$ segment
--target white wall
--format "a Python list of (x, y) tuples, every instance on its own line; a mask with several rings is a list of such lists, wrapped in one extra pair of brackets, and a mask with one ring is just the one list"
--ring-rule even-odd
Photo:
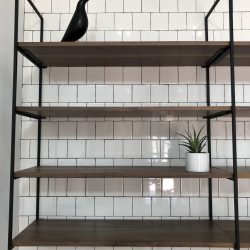
[[(13, 67), (14, 23), (14, 0), (8, 1), (0, 1), (0, 32), (1, 36), (0, 43), (0, 202), (0, 242), (0, 249), (7, 250), (8, 230), (8, 223), (9, 185), (10, 163), (11, 137), (12, 99), (12, 77)], [(17, 139), (16, 148), (17, 146), (16, 155), (16, 167), (17, 169), (20, 162), (20, 140), (18, 139), (20, 136), (20, 119), (17, 119)], [(15, 194), (14, 222), (14, 235), (18, 228), (16, 222), (17, 220), (17, 212), (18, 196)], [(22, 22), (23, 16), (21, 13), (20, 20), (20, 31), (23, 27)], [(18, 183), (15, 184), (15, 192), (17, 195), (18, 189)], [(18, 96), (20, 96), (20, 76), (19, 79), (19, 92)], [(20, 5), (23, 12), (23, 5), (21, 0)], [(18, 103), (20, 103), (20, 97), (18, 97)]]
[[(201, 127), (204, 123), (204, 119), (190, 118), (145, 119), (138, 118), (96, 119), (51, 119), (43, 122), (42, 137), (42, 164), (59, 165), (87, 165), (91, 166), (102, 165), (150, 165), (173, 166), (184, 165), (185, 152), (178, 144), (179, 138), (176, 134), (193, 127)], [(175, 216), (179, 218), (207, 218), (207, 181), (196, 179), (124, 179), (78, 179), (42, 179), (41, 215), (50, 218), (56, 217), (141, 218), (153, 217), (159, 219)], [(47, 68), (44, 74), (44, 86), (43, 105), (79, 105), (83, 106), (106, 105), (114, 106), (145, 105), (205, 105), (205, 70), (199, 67), (103, 68), (81, 68)], [(214, 0), (89, 0), (88, 5), (89, 27), (87, 34), (82, 40), (95, 41), (132, 41), (204, 40), (204, 17)], [(36, 0), (35, 2), (44, 15), (45, 21), (45, 41), (60, 41), (75, 8), (77, 0)], [(223, 118), (212, 121), (212, 152), (213, 164), (217, 166), (227, 166), (232, 164), (230, 118)], [(24, 118), (22, 122), (21, 168), (36, 166), (36, 121)], [(211, 105), (230, 104), (229, 68), (225, 67), (211, 68)], [(233, 216), (232, 182), (224, 179), (220, 180), (214, 179), (214, 214), (221, 218)], [(34, 219), (35, 211), (35, 180), (23, 179), (20, 188), (20, 231)], [(235, 36), (237, 40), (250, 40), (250, 0), (235, 0)], [(223, 0), (211, 17), (210, 32), (210, 40), (228, 40), (228, 14), (227, 1)], [(25, 60), (23, 83), (23, 105), (37, 105), (38, 82), (37, 77), (37, 69)], [(250, 145), (250, 122), (245, 118), (237, 121), (239, 165), (250, 166), (250, 153), (248, 149)], [(250, 105), (250, 67), (236, 68), (236, 98), (238, 104)], [(27, 5), (26, 11), (24, 37), (25, 41), (39, 41), (39, 21)], [(250, 213), (248, 203), (250, 180), (241, 180), (239, 184), (240, 188), (240, 217), (249, 219)], [(76, 248), (62, 248), (68, 250)]]

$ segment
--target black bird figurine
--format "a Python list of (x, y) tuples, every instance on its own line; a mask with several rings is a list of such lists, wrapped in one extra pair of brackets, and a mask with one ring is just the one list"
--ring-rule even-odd
[(62, 40), (62, 42), (71, 41), (76, 41), (80, 39), (86, 32), (88, 28), (88, 19), (87, 14), (85, 8), (85, 6), (88, 1), (89, 0), (79, 0), (74, 14), (63, 37)]

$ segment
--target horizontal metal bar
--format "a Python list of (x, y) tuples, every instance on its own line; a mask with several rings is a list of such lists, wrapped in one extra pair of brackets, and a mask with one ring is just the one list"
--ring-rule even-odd
[(222, 111), (206, 116), (202, 117), (204, 118), (209, 119), (219, 118), (217, 117), (225, 116), (232, 113), (232, 111), (230, 110), (226, 111)]
[(20, 47), (18, 47), (18, 51), (25, 57), (30, 61), (36, 66), (39, 68), (46, 68), (46, 66), (38, 59), (30, 52), (29, 51), (24, 49)]
[(41, 116), (26, 112), (22, 111), (16, 111), (16, 114), (27, 117), (35, 119), (46, 119), (46, 117)]
[(209, 59), (206, 63), (206, 64), (201, 67), (205, 68), (213, 66), (211, 65), (216, 65), (218, 63), (229, 54), (230, 50), (230, 48), (228, 45), (226, 48), (222, 48), (220, 49), (211, 57)]
[(42, 21), (43, 19), (43, 17), (37, 8), (31, 0), (27, 0), (28, 2), (39, 17)]
[(220, 1), (221, 0), (216, 0), (214, 3), (205, 17), (205, 20), (208, 19), (211, 14), (216, 7)]

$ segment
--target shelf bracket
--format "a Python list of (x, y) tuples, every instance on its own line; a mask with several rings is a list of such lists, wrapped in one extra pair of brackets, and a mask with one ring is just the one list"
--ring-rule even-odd
[(38, 115), (27, 112), (21, 111), (17, 111), (16, 109), (16, 114), (27, 117), (34, 119), (45, 119), (47, 118), (39, 115)]
[(230, 46), (227, 46), (227, 47), (219, 49), (211, 58), (210, 56), (210, 59), (201, 67), (206, 68), (213, 66), (211, 65), (216, 65), (218, 63), (229, 54), (230, 50)]
[(29, 51), (20, 47), (19, 45), (18, 47), (18, 51), (31, 62), (36, 66), (39, 68), (47, 68), (47, 66), (46, 66), (37, 58)]
[(232, 113), (232, 111), (230, 110), (226, 111), (222, 111), (209, 115), (202, 117), (205, 119), (212, 119), (228, 115)]

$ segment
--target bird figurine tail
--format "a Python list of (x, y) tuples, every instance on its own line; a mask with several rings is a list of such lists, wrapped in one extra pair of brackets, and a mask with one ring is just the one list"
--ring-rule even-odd
[(80, 39), (86, 32), (88, 28), (88, 19), (85, 7), (88, 0), (79, 0), (76, 9), (72, 18), (62, 39), (62, 42), (71, 41), (76, 41)]

